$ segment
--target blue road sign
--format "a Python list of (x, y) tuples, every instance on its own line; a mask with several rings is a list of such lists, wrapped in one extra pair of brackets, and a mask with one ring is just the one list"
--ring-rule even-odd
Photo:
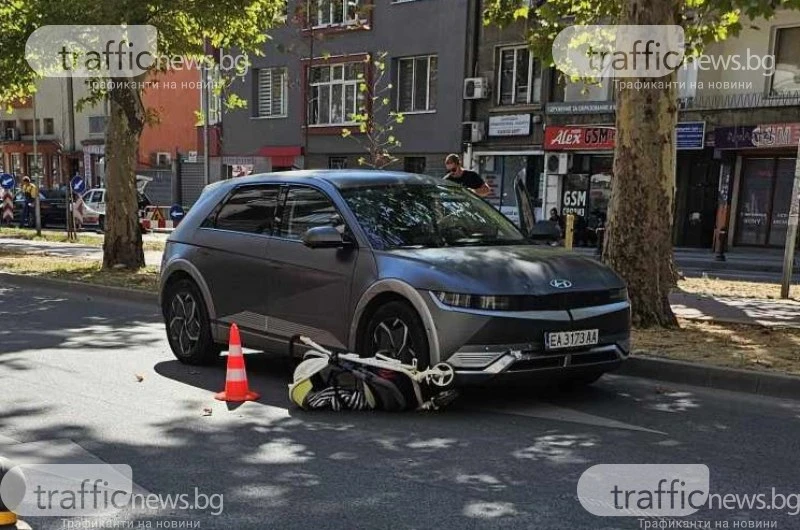
[(75, 193), (82, 194), (85, 190), (85, 182), (83, 178), (77, 175), (71, 179), (70, 184), (71, 188)]
[(182, 219), (185, 215), (182, 206), (178, 204), (174, 204), (170, 209), (169, 215), (172, 221), (178, 221)]
[(0, 185), (3, 189), (10, 190), (15, 187), (15, 180), (12, 174), (2, 174), (0, 177)]

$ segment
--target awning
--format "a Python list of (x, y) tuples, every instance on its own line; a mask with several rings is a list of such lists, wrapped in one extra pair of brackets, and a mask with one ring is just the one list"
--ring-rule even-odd
[(296, 157), (302, 155), (302, 148), (299, 146), (266, 146), (259, 149), (257, 153), (260, 156), (269, 157), (271, 160), (271, 165), (274, 167), (289, 167), (294, 165)]

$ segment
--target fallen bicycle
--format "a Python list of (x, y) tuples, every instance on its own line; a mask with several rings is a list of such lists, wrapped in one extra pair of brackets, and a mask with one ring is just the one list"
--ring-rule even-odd
[[(452, 366), (446, 363), (440, 363), (431, 368), (423, 370), (418, 369), (415, 362), (409, 366), (398, 360), (381, 355), (365, 358), (353, 353), (338, 353), (327, 350), (307, 337), (299, 337), (298, 340), (310, 348), (304, 355), (303, 360), (295, 369), (293, 383), (289, 385), (289, 395), (292, 402), (306, 410), (380, 410), (387, 411), (438, 410), (450, 404), (458, 395), (454, 387), (455, 374)], [(289, 347), (294, 348), (294, 341)]]

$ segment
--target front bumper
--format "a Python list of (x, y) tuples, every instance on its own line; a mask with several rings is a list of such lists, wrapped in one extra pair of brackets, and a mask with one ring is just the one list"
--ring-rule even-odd
[[(503, 380), (540, 377), (549, 380), (574, 376), (582, 374), (607, 372), (617, 368), (629, 357), (629, 352), (617, 344), (606, 344), (585, 349), (559, 352), (535, 352), (516, 349), (509, 349), (498, 353), (494, 360), (483, 368), (457, 368), (455, 371), (458, 385), (482, 384), (498, 379)], [(465, 352), (454, 354), (450, 359), (456, 361), (464, 359)]]
[[(604, 372), (613, 370), (626, 360), (630, 351), (631, 312), (629, 301), (554, 311), (549, 310), (516, 312), (490, 311), (456, 308), (439, 303), (433, 296), (428, 296), (428, 305), (435, 321), (440, 355), (438, 360), (447, 362), (453, 366), (460, 384), (481, 383), (496, 379), (542, 376), (550, 379), (566, 376)], [(544, 342), (545, 334), (549, 332), (582, 330), (598, 329), (598, 343), (590, 346), (552, 350), (547, 349)]]

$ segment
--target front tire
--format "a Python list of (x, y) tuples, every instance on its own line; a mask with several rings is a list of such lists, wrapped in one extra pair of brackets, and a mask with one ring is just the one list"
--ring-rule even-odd
[(220, 353), (220, 349), (213, 340), (208, 312), (200, 292), (195, 283), (188, 279), (181, 279), (169, 287), (165, 296), (163, 310), (169, 344), (174, 355), (182, 363), (192, 365), (203, 365), (212, 364)]
[(421, 319), (412, 306), (406, 302), (398, 301), (393, 301), (379, 307), (369, 320), (361, 337), (359, 352), (363, 357), (370, 357), (380, 354), (400, 360), (405, 364), (410, 364), (416, 358), (418, 369), (427, 369), (430, 365), (429, 347), (425, 329)]

